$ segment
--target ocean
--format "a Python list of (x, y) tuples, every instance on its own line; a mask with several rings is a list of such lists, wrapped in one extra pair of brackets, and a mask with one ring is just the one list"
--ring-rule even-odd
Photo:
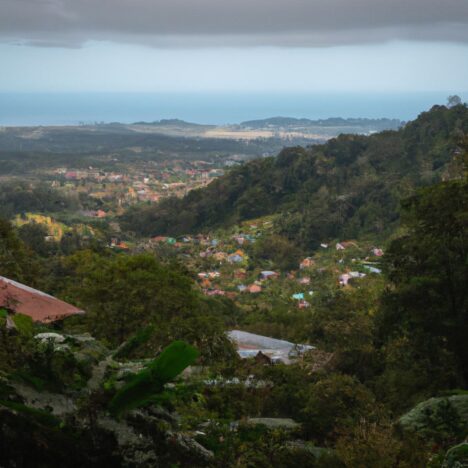
[[(206, 92), (192, 93), (0, 93), (0, 126), (56, 125), (72, 125), (81, 123), (112, 122), (132, 123), (138, 121), (153, 121), (164, 119), (176, 118), (196, 123), (215, 124), (231, 124), (249, 120), (280, 116), (316, 119), (321, 119), (330, 117), (397, 118), (405, 121), (415, 118), (420, 112), (427, 110), (435, 104), (444, 104), (451, 91), (424, 93), (304, 93), (210, 93)], [(468, 96), (465, 92), (462, 98)]]

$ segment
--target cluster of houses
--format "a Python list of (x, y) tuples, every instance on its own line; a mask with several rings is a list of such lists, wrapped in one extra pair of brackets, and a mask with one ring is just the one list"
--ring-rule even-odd
[[(189, 261), (195, 270), (198, 284), (203, 293), (208, 296), (224, 296), (234, 299), (251, 295), (268, 294), (274, 284), (276, 290), (286, 287), (289, 291), (295, 283), (298, 287), (286, 296), (300, 309), (311, 308), (311, 301), (315, 288), (310, 275), (314, 272), (324, 272), (327, 268), (318, 266), (316, 257), (307, 256), (299, 262), (297, 271), (260, 270), (254, 266), (248, 254), (249, 246), (255, 242), (262, 233), (257, 224), (251, 224), (247, 232), (237, 232), (232, 235), (223, 235), (219, 238), (205, 234), (175, 238), (164, 236), (155, 236), (150, 241), (151, 245), (168, 245), (178, 249), (185, 262)], [(370, 257), (378, 258), (384, 254), (381, 248), (372, 247), (364, 259), (352, 258), (353, 265), (358, 269), (350, 268), (350, 261), (344, 262), (344, 256), (355, 255), (361, 258), (363, 251), (355, 241), (343, 241), (335, 244), (334, 250), (340, 255), (333, 254), (328, 244), (321, 244), (321, 248), (331, 253), (326, 255), (336, 258), (336, 284), (347, 289), (352, 286), (352, 280), (365, 278), (367, 274), (381, 274), (378, 261), (369, 261)], [(205, 265), (208, 269), (197, 270), (197, 265)]]
[(210, 167), (206, 161), (189, 161), (170, 160), (166, 161), (140, 161), (139, 164), (132, 165), (126, 173), (112, 171), (108, 172), (91, 167), (84, 169), (72, 169), (63, 167), (55, 169), (49, 173), (52, 178), (53, 187), (59, 187), (64, 184), (71, 187), (77, 185), (88, 188), (90, 196), (104, 200), (117, 202), (117, 206), (130, 205), (138, 201), (158, 202), (162, 198), (170, 196), (182, 197), (191, 190), (205, 186), (218, 177), (224, 174), (223, 168)]

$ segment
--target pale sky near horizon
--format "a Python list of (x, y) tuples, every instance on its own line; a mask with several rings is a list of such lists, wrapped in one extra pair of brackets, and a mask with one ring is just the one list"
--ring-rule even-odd
[(116, 92), (205, 91), (392, 92), (439, 91), (464, 92), (468, 91), (468, 0), (319, 0), (128, 0), (12, 0), (0, 0), (0, 92), (72, 92), (105, 91)]

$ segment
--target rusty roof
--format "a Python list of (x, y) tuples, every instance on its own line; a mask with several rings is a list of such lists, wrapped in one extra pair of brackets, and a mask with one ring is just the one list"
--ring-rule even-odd
[(15, 312), (29, 316), (36, 322), (48, 323), (63, 319), (72, 315), (82, 314), (85, 312), (74, 306), (38, 290), (4, 277), (0, 276), (0, 306)]

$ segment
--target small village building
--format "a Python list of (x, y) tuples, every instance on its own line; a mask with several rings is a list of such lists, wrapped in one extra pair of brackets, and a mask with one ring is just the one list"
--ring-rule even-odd
[(314, 266), (315, 262), (311, 257), (307, 257), (300, 263), (299, 268), (302, 269), (310, 268), (310, 267)]
[(22, 314), (31, 317), (34, 322), (49, 323), (65, 319), (66, 317), (84, 314), (85, 312), (74, 306), (38, 290), (4, 277), (0, 276), (0, 307), (6, 309), (10, 312)]
[(304, 293), (294, 293), (291, 297), (292, 299), (297, 300), (304, 300)]
[(380, 257), (384, 255), (384, 253), (382, 249), (378, 248), (373, 248), (372, 250), (372, 254), (375, 256)]
[(244, 260), (242, 256), (236, 253), (235, 253), (228, 256), (228, 262), (231, 263), (240, 263)]
[(211, 281), (209, 279), (205, 278), (201, 281), (201, 286), (206, 289), (211, 288)]
[(207, 290), (205, 294), (209, 296), (223, 296), (227, 293), (224, 291), (219, 289), (216, 289), (212, 290)]
[[(309, 345), (297, 344), (286, 341), (237, 330), (230, 330), (227, 334), (232, 343), (236, 346), (238, 354), (242, 358), (255, 358), (260, 354), (269, 358), (273, 362), (282, 362), (286, 364), (291, 364), (307, 351), (315, 349)], [(259, 359), (263, 361), (265, 359), (260, 355)]]
[(234, 273), (234, 278), (239, 279), (245, 279), (247, 275), (247, 274), (245, 269), (241, 268), (242, 269), (237, 269)]
[(359, 248), (358, 244), (356, 242), (352, 241), (342, 241), (341, 244), (345, 249), (353, 247), (358, 248)]
[(226, 261), (226, 260), (228, 256), (225, 252), (217, 252), (213, 254), (213, 258), (218, 261)]
[(245, 243), (246, 239), (244, 236), (234, 236), (234, 239), (238, 245), (243, 245)]
[(354, 271), (340, 275), (339, 280), (340, 285), (343, 286), (347, 286), (349, 282), (350, 279), (355, 278), (361, 278), (366, 276), (366, 274), (360, 272)]
[(163, 236), (155, 236), (154, 238), (153, 236), (151, 240), (155, 243), (161, 243), (166, 242), (167, 237)]
[(267, 271), (262, 271), (260, 275), (262, 280), (274, 279), (279, 277), (279, 273), (273, 271), (269, 271), (265, 270)]
[(260, 293), (262, 291), (262, 287), (261, 286), (256, 284), (253, 284), (249, 286), (248, 289), (250, 293)]

